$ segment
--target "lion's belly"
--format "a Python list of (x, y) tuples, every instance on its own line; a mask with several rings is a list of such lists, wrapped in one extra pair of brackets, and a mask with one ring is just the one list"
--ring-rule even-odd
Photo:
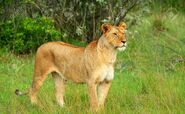
[(114, 69), (112, 65), (103, 65), (100, 67), (99, 68), (96, 75), (97, 75), (97, 81), (99, 82), (108, 81), (112, 81), (114, 77)]
[(85, 70), (83, 66), (79, 63), (74, 63), (76, 62), (70, 63), (72, 62), (68, 63), (66, 61), (65, 65), (64, 65), (60, 67), (59, 67), (61, 74), (66, 78), (64, 79), (70, 80), (74, 82), (79, 83), (85, 82), (87, 75)]
[(77, 68), (72, 69), (74, 68), (69, 68), (71, 69), (66, 69), (65, 73), (64, 71), (64, 75), (68, 80), (72, 80), (72, 81), (77, 83), (81, 83), (85, 82), (87, 76), (84, 68), (84, 70)]

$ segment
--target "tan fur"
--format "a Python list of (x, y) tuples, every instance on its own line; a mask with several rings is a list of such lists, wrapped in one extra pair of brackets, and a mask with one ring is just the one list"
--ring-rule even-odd
[(125, 30), (126, 26), (125, 23), (122, 23), (118, 26), (113, 26), (109, 24), (103, 24), (101, 28), (103, 32), (103, 34), (98, 41), (94, 41), (89, 44), (85, 48), (81, 47), (74, 46), (63, 42), (51, 42), (44, 44), (38, 48), (35, 59), (35, 64), (33, 80), (32, 86), (29, 91), (30, 98), (32, 103), (37, 103), (36, 94), (46, 78), (48, 73), (52, 73), (53, 77), (55, 81), (56, 93), (56, 99), (60, 106), (64, 106), (64, 99), (63, 101), (65, 80), (71, 80), (77, 83), (86, 83), (88, 87), (88, 92), (91, 106), (93, 110), (97, 110), (99, 107), (104, 106), (104, 104), (109, 88), (114, 77), (114, 64), (116, 60), (116, 54), (118, 49), (125, 48), (126, 43), (125, 34)]

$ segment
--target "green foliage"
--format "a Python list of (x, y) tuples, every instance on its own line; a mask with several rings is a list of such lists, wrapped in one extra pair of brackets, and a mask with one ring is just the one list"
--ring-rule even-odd
[(17, 53), (21, 54), (22, 53), (29, 53), (30, 51), (34, 51), (42, 44), (49, 41), (60, 40), (61, 34), (60, 36), (60, 32), (56, 31), (52, 20), (48, 18), (44, 17), (43, 17), (35, 19), (29, 18), (18, 19), (6, 21), (5, 23), (0, 24), (0, 46), (8, 48), (14, 52)]
[[(120, 21), (126, 21), (129, 27), (137, 24), (141, 22), (142, 16), (148, 14), (154, 9), (158, 11), (163, 11), (165, 12), (171, 10), (175, 12), (180, 11), (185, 11), (185, 4), (184, 0), (93, 0), (95, 1), (89, 0), (50, 0), (52, 1), (46, 0), (45, 1), (25, 0), (20, 1), (14, 0), (5, 0), (0, 3), (0, 19), (2, 24), (0, 26), (6, 28), (0, 28), (2, 33), (4, 33), (0, 45), (7, 45), (7, 40), (10, 41), (10, 49), (18, 53), (27, 53), (36, 48), (41, 42), (48, 41), (57, 39), (55, 35), (51, 39), (52, 34), (62, 34), (57, 36), (62, 37), (63, 40), (68, 41), (72, 38), (76, 40), (86, 41), (89, 42), (96, 39), (100, 37), (101, 33), (100, 27), (102, 23), (117, 23)], [(166, 29), (161, 22), (159, 17), (154, 23), (154, 29), (160, 31)], [(52, 26), (48, 34), (47, 30), (48, 30), (47, 25)], [(32, 45), (32, 40), (38, 42)], [(25, 44), (25, 38), (27, 40), (29, 44)], [(45, 20), (43, 19), (46, 17), (50, 17)], [(56, 28), (60, 33), (58, 33), (55, 29)], [(46, 22), (46, 20), (50, 20), (50, 22)], [(16, 19), (24, 17), (23, 19)], [(28, 23), (26, 25), (22, 23)], [(28, 25), (28, 28), (24, 27)], [(45, 38), (49, 36), (51, 38)], [(53, 29), (53, 24), (55, 25)], [(47, 29), (46, 31), (42, 29)], [(34, 35), (31, 33), (36, 33)], [(52, 22), (50, 19), (52, 18)]]
[(185, 6), (184, 8), (185, 4), (185, 1), (183, 0), (151, 0), (156, 8), (166, 8), (164, 9), (174, 8), (176, 10), (185, 12)]
[[(98, 38), (99, 37), (101, 33), (100, 26), (102, 23), (109, 22), (113, 24), (115, 22), (123, 21), (123, 18), (119, 18), (126, 14), (128, 8), (137, 2), (139, 0), (92, 0), (57, 0), (50, 0), (52, 1), (44, 0), (24, 0), (20, 1), (12, 0), (6, 0), (6, 1), (2, 1), (2, 3), (0, 9), (0, 14), (2, 14), (2, 16), (0, 16), (0, 20), (4, 21), (8, 19), (13, 20), (15, 16), (16, 17), (25, 17), (34, 18), (36, 19), (44, 16), (52, 18), (54, 20), (55, 28), (61, 32), (62, 34), (63, 39), (67, 40), (70, 38), (74, 38), (79, 40), (88, 41), (88, 42)], [(9, 1), (9, 3), (5, 2)]]
[[(118, 52), (117, 62), (115, 65), (115, 76), (106, 100), (105, 109), (100, 111), (98, 114), (172, 114), (184, 114), (185, 100), (185, 47), (184, 49), (185, 41), (185, 35), (184, 37), (185, 29), (184, 27), (185, 23), (185, 14), (169, 12), (160, 14), (160, 12), (152, 12), (153, 15), (142, 17), (142, 21), (135, 26), (129, 27), (127, 34), (127, 40), (128, 44), (127, 49), (123, 52)], [(70, 81), (66, 82), (65, 97), (64, 95), (65, 102), (65, 106), (63, 109), (56, 103), (54, 82), (50, 74), (37, 94), (39, 99), (38, 105), (32, 105), (28, 96), (17, 96), (13, 93), (17, 88), (24, 91), (31, 86), (32, 80), (34, 61), (34, 54), (26, 55), (22, 57), (8, 53), (6, 49), (0, 49), (0, 101), (0, 112), (3, 114), (15, 113), (36, 114), (92, 114), (90, 107), (86, 85), (70, 83)], [(161, 26), (169, 29), (162, 32), (154, 29), (161, 28)], [(77, 40), (75, 44), (83, 45)], [(157, 18), (161, 16), (161, 19)]]

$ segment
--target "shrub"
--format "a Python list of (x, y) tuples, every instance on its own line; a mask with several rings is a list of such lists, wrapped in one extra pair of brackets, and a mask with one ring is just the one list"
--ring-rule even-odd
[(16, 53), (21, 54), (29, 53), (36, 50), (40, 45), (44, 43), (49, 41), (53, 41), (60, 40), (61, 34), (56, 30), (55, 29), (53, 21), (50, 19), (45, 17), (41, 17), (36, 19), (28, 18), (19, 19), (11, 20), (7, 21), (2, 24), (0, 24), (0, 45), (1, 47), (5, 47), (11, 50)]

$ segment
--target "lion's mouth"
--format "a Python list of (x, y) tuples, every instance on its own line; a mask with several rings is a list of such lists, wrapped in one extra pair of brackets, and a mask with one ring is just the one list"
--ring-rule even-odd
[(126, 47), (125, 43), (124, 45), (120, 46), (122, 47)]
[(125, 43), (123, 43), (122, 46), (117, 46), (117, 48), (122, 48), (127, 46), (127, 44)]
[(122, 51), (124, 51), (126, 48), (126, 46), (122, 46), (122, 47), (117, 48), (117, 50)]
[(115, 46), (116, 50), (118, 48), (126, 48), (126, 45), (121, 45), (123, 46)]
[(116, 49), (120, 51), (124, 51), (126, 48), (126, 43), (121, 46), (116, 46)]

